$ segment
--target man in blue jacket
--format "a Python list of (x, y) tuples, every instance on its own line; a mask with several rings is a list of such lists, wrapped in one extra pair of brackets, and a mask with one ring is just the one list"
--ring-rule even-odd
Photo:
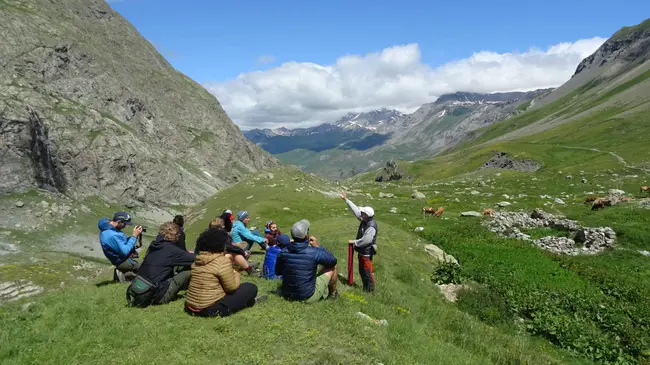
[[(276, 275), (282, 276), (281, 292), (283, 297), (288, 300), (302, 301), (306, 303), (314, 303), (322, 299), (337, 297), (336, 287), (337, 279), (337, 259), (328, 251), (324, 248), (319, 246), (316, 238), (309, 236), (310, 222), (304, 219), (292, 225), (291, 232), (294, 242), (283, 249), (277, 259), (275, 269)], [(318, 265), (323, 265), (323, 270), (317, 275)]]
[[(237, 218), (233, 225), (231, 235), (233, 244), (243, 248), (247, 251), (250, 251), (254, 243), (258, 243), (265, 252), (268, 248), (268, 239), (260, 235), (254, 233), (246, 227), (250, 221), (249, 213), (245, 211), (238, 211)], [(246, 241), (246, 246), (242, 247), (240, 244)]]
[(125, 274), (129, 273), (133, 276), (138, 273), (140, 262), (134, 258), (132, 254), (136, 245), (138, 236), (142, 233), (142, 226), (134, 226), (132, 235), (127, 239), (126, 235), (121, 231), (128, 225), (133, 225), (131, 216), (125, 212), (118, 212), (114, 214), (113, 219), (105, 218), (100, 219), (98, 223), (98, 227), (100, 231), (99, 238), (102, 249), (107, 259), (116, 267), (114, 280), (122, 282), (126, 280)]

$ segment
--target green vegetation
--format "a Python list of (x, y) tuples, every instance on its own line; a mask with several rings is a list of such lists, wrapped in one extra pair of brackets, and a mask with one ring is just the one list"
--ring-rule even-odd
[(611, 40), (616, 40), (624, 37), (636, 32), (636, 33), (640, 33), (644, 31), (649, 28), (650, 28), (650, 19), (648, 19), (634, 26), (627, 26), (623, 27), (618, 31), (611, 37)]

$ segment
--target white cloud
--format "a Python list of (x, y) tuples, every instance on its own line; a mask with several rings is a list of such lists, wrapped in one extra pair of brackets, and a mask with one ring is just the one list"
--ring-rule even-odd
[(591, 54), (604, 42), (604, 38), (597, 37), (569, 43), (561, 43), (545, 49), (532, 48), (524, 52), (500, 53), (480, 51), (467, 58), (451, 62), (434, 68), (421, 62), (419, 45), (413, 44), (396, 46), (366, 55), (348, 55), (339, 58), (335, 64), (326, 66), (310, 63), (289, 62), (268, 70), (241, 74), (236, 79), (221, 83), (208, 83), (204, 85), (219, 99), (229, 116), (242, 128), (302, 127), (335, 120), (349, 111), (360, 111), (383, 107), (395, 108), (404, 112), (411, 112), (422, 104), (433, 101), (442, 94), (459, 91), (488, 92), (522, 91), (559, 86), (570, 78), (580, 61)]
[(275, 59), (275, 57), (271, 55), (262, 55), (258, 57), (257, 62), (261, 64), (267, 64), (272, 63)]

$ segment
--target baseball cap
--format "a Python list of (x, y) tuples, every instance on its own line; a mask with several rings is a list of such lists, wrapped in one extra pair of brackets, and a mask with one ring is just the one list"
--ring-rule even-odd
[(369, 217), (373, 217), (374, 215), (374, 209), (370, 207), (360, 207), (359, 209), (361, 213), (365, 213)]
[(290, 238), (288, 235), (284, 234), (280, 235), (279, 235), (276, 240), (278, 246), (282, 248), (290, 244)]
[(293, 238), (302, 239), (306, 237), (307, 237), (309, 231), (310, 225), (309, 221), (305, 219), (295, 222), (291, 229), (291, 234)]
[(238, 212), (237, 217), (238, 220), (243, 221), (249, 215), (247, 211), (246, 211), (243, 210)]
[(121, 221), (125, 223), (127, 225), (133, 225), (133, 222), (131, 222), (132, 218), (128, 213), (124, 212), (118, 212), (116, 213), (115, 213), (112, 220), (115, 221)]

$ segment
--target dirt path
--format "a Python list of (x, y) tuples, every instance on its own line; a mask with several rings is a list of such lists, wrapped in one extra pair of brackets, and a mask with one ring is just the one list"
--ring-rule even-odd
[(622, 164), (627, 168), (636, 170), (641, 171), (645, 173), (650, 173), (650, 169), (643, 168), (641, 167), (633, 166), (629, 164), (619, 155), (614, 152), (608, 151), (601, 151), (600, 149), (596, 148), (590, 148), (570, 146), (558, 146), (558, 147), (570, 149), (577, 149), (590, 151), (597, 152), (605, 152), (615, 158)]

